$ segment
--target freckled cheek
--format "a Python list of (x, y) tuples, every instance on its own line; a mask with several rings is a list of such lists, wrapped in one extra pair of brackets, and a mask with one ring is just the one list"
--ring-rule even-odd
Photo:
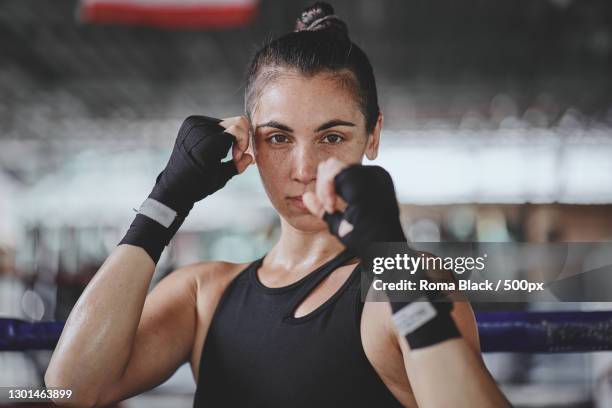
[(363, 146), (361, 146), (357, 143), (350, 142), (341, 146), (337, 146), (329, 147), (325, 149), (321, 152), (322, 160), (332, 157), (334, 157), (344, 162), (349, 163), (360, 162), (362, 158)]
[(283, 191), (283, 187), (287, 184), (279, 178), (277, 174), (273, 173), (269, 173), (262, 177), (263, 181), (266, 187), (266, 190), (274, 197), (278, 197)]
[(256, 158), (258, 166), (269, 172), (281, 172), (287, 164), (289, 158), (289, 154), (287, 150), (275, 149), (268, 148), (265, 146), (258, 150), (256, 154)]
[(257, 165), (263, 181), (267, 190), (274, 195), (278, 191), (282, 191), (286, 184), (289, 173), (289, 168), (290, 162), (282, 152), (271, 150), (273, 149), (263, 149), (257, 152)]
[(335, 148), (331, 147), (327, 148), (321, 150), (319, 155), (319, 161), (324, 161), (332, 157), (334, 157), (342, 161), (346, 161), (348, 159), (353, 156), (352, 151), (348, 149), (344, 148)]

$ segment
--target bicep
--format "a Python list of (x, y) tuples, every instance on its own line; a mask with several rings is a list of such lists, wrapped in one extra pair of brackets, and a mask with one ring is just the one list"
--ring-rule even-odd
[(472, 307), (468, 301), (455, 301), (452, 312), (452, 316), (463, 338), (467, 344), (475, 353), (480, 354), (480, 343), (477, 325)]
[[(461, 339), (454, 339), (455, 341), (459, 340), (458, 345), (452, 347), (453, 352), (457, 352), (453, 356), (463, 363), (470, 364), (477, 361), (476, 365), (480, 367), (485, 367), (480, 353), (480, 348), (476, 322), (474, 316), (471, 306), (468, 301), (454, 301), (453, 308), (451, 314), (456, 325), (461, 335)], [(448, 352), (435, 356), (430, 355), (431, 359), (425, 365), (417, 363), (411, 358), (409, 345), (394, 327), (393, 336), (397, 342), (402, 354), (405, 372), (409, 379), (416, 396), (419, 393), (417, 389), (420, 389), (421, 396), (427, 395), (430, 390), (430, 384), (424, 384), (422, 379), (427, 377), (426, 372), (430, 372), (437, 367), (444, 366), (447, 362)], [(415, 384), (416, 379), (421, 377), (420, 386)], [(460, 351), (465, 350), (467, 354)], [(446, 374), (450, 373), (447, 369)]]
[(120, 380), (107, 385), (98, 399), (97, 405), (106, 405), (113, 402), (120, 401), (154, 387), (164, 382), (188, 359), (195, 336), (197, 312), (196, 306), (197, 284), (195, 277), (195, 264), (177, 270), (160, 281), (146, 298), (130, 356)]
[[(454, 301), (451, 315), (461, 335), (462, 339), (472, 351), (480, 357), (480, 345), (477, 326), (473, 310), (469, 302), (465, 301)], [(405, 360), (407, 360), (409, 351), (409, 347), (407, 343), (394, 326), (391, 315), (389, 315), (389, 324), (391, 335), (396, 341), (401, 350)], [(409, 375), (410, 365), (406, 363), (406, 369)]]

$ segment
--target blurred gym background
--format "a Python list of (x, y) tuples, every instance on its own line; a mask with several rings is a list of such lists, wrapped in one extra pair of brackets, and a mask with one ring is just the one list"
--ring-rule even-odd
[[(33, 321), (65, 319), (82, 290), (123, 234), (165, 164), (182, 120), (191, 114), (227, 117), (243, 114), (243, 75), (251, 55), (266, 39), (289, 32), (298, 13), (310, 2), (273, 0), (223, 0), (187, 2), (196, 9), (184, 13), (176, 6), (185, 2), (85, 0), (0, 0), (0, 315)], [(608, 0), (383, 0), (332, 0), (337, 14), (347, 22), (352, 39), (364, 49), (373, 62), (385, 121), (379, 163), (389, 169), (397, 185), (405, 231), (416, 241), (497, 241), (506, 242), (611, 241), (612, 235), (612, 5)], [(276, 238), (279, 223), (262, 189), (255, 167), (232, 180), (226, 188), (198, 204), (159, 262), (153, 284), (179, 265), (206, 259), (245, 261), (261, 256)], [(611, 355), (607, 353), (553, 355), (487, 354), (484, 360), (516, 407), (612, 407)], [(40, 385), (51, 352), (0, 352), (0, 386)], [(189, 367), (185, 365), (164, 385), (117, 405), (122, 407), (191, 406), (195, 387)], [(516, 308), (583, 309), (612, 309), (608, 304), (558, 304), (550, 305), (496, 305)]]

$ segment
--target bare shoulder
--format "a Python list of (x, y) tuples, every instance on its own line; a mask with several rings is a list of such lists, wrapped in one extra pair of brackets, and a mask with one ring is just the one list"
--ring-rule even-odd
[(215, 288), (220, 285), (222, 286), (230, 281), (240, 272), (250, 264), (248, 263), (234, 263), (223, 261), (202, 261), (196, 262), (182, 266), (176, 269), (171, 275), (181, 276), (181, 279), (187, 279), (192, 281), (197, 284), (200, 288)]
[(189, 296), (192, 303), (196, 304), (196, 299), (200, 298), (203, 290), (209, 292), (221, 289), (226, 280), (231, 280), (234, 272), (240, 264), (236, 264), (220, 261), (202, 261), (188, 264), (177, 268), (161, 279), (154, 289), (154, 291), (168, 293), (172, 291), (176, 292), (179, 291)]
[(219, 300), (226, 289), (239, 273), (243, 271), (250, 263), (234, 263), (223, 261), (201, 261), (185, 265), (178, 268), (164, 279), (176, 280), (179, 285), (189, 288), (189, 293), (192, 294), (194, 303), (196, 305), (198, 326), (202, 324), (207, 327), (210, 320)]

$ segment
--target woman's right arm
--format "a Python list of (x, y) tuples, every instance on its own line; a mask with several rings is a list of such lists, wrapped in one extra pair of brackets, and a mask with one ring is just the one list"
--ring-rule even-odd
[[(243, 172), (252, 161), (252, 156), (245, 152), (248, 146), (248, 120), (244, 117), (236, 117), (223, 120), (201, 116), (190, 116), (182, 124), (169, 160), (165, 168), (157, 177), (152, 191), (143, 203), (124, 237), (106, 260), (82, 294), (70, 315), (45, 376), (46, 386), (71, 389), (77, 406), (94, 406), (125, 398), (158, 384), (170, 375), (187, 356), (194, 337), (196, 280), (175, 272), (161, 282), (147, 298), (147, 293), (156, 264), (163, 250), (179, 228), (196, 202), (220, 189), (235, 175)], [(231, 148), (233, 160), (221, 162)]]
[(148, 254), (141, 248), (129, 245), (120, 245), (115, 248), (86, 288), (71, 313), (45, 375), (46, 386), (72, 390), (73, 397), (67, 404), (78, 406), (101, 406), (127, 398), (162, 383), (189, 357), (194, 339), (196, 319), (196, 274), (199, 263), (181, 268), (160, 281), (147, 297), (147, 293), (154, 269), (154, 264)]

